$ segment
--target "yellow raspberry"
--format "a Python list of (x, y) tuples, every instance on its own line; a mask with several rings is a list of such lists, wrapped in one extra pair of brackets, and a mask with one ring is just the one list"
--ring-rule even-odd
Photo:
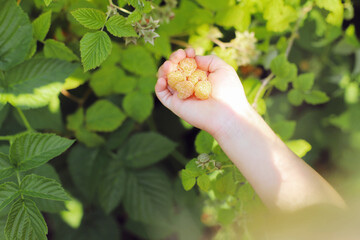
[(207, 75), (205, 71), (198, 69), (196, 69), (191, 75), (190, 77), (189, 75), (188, 81), (191, 81), (195, 86), (198, 81), (206, 81), (207, 79)]
[(186, 78), (182, 73), (181, 71), (173, 71), (175, 72), (170, 72), (167, 76), (168, 81), (168, 85), (173, 89), (175, 89), (176, 84), (178, 84), (178, 83), (186, 80)]
[(197, 66), (196, 62), (194, 58), (186, 58), (179, 62), (179, 68), (187, 78), (189, 76), (196, 70)]
[(176, 86), (176, 89), (178, 93), (178, 97), (181, 99), (185, 99), (193, 95), (194, 91), (194, 85), (189, 81), (181, 81), (183, 82), (179, 82)]
[(208, 99), (211, 93), (211, 83), (208, 81), (200, 81), (196, 84), (195, 89), (195, 96), (199, 99), (203, 100)]

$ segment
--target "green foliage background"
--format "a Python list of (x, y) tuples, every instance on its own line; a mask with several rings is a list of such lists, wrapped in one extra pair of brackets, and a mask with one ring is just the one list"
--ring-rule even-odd
[(178, 239), (253, 239), (253, 233), (247, 226), (255, 212), (263, 207), (253, 190), (209, 134), (194, 128), (165, 109), (153, 96), (157, 69), (177, 48), (192, 47), (200, 54), (216, 54), (236, 69), (243, 84), (249, 101), (290, 148), (327, 178), (348, 201), (358, 196), (360, 161), (360, 105), (359, 98), (360, 68), (359, 15), (354, 14), (360, 7), (357, 1), (343, 0), (194, 0), (168, 1), (122, 0), (117, 1), (90, 0), (38, 0), (28, 1), (0, 0), (0, 139), (0, 239), (137, 239), (167, 239), (172, 236)]

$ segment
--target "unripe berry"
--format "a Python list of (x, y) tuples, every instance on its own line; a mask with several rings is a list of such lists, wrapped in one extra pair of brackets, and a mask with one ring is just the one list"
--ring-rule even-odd
[(183, 81), (176, 84), (175, 88), (178, 93), (178, 97), (181, 99), (185, 99), (193, 95), (194, 91), (194, 84), (193, 84), (189, 81)]
[(186, 77), (190, 76), (196, 69), (197, 68), (197, 64), (194, 58), (186, 58), (179, 62), (179, 68)]
[(203, 100), (208, 99), (211, 93), (211, 83), (208, 81), (199, 81), (195, 86), (195, 96), (199, 99)]
[(198, 81), (206, 81), (207, 79), (207, 75), (205, 71), (198, 69), (197, 69), (189, 76), (188, 81), (191, 81), (195, 86)]
[(170, 72), (167, 76), (168, 81), (168, 85), (173, 89), (175, 90), (175, 87), (178, 83), (186, 80), (186, 78), (182, 73), (181, 71), (173, 71), (175, 72)]

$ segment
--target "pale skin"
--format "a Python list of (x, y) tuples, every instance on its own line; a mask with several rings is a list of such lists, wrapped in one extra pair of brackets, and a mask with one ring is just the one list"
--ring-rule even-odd
[[(250, 183), (265, 205), (272, 210), (278, 211), (293, 211), (319, 204), (327, 204), (345, 208), (345, 202), (327, 181), (288, 148), (266, 123), (258, 113), (251, 107), (246, 98), (243, 87), (234, 69), (218, 57), (212, 55), (206, 56), (195, 56), (194, 49), (180, 50), (173, 53), (167, 61), (159, 68), (158, 79), (155, 89), (158, 98), (162, 104), (178, 116), (194, 126), (210, 133), (228, 156)], [(179, 99), (176, 93), (167, 86), (166, 75), (175, 69), (178, 63), (186, 57), (195, 59), (199, 68), (209, 72), (208, 79), (212, 84), (212, 92), (210, 98), (206, 100), (199, 100), (194, 97), (184, 100)]]

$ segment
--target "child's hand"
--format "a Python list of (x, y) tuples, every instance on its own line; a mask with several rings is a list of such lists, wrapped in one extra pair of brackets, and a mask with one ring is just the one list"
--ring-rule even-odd
[[(163, 104), (177, 115), (192, 125), (199, 128), (207, 131), (211, 134), (216, 134), (228, 118), (228, 114), (240, 113), (249, 107), (242, 85), (234, 69), (229, 65), (219, 58), (213, 55), (207, 56), (195, 56), (195, 49), (188, 49), (184, 50), (180, 49), (173, 53), (168, 60), (159, 68), (158, 75), (158, 81), (155, 88), (156, 94), (159, 99)], [(177, 92), (170, 91), (168, 87), (166, 76), (177, 68), (177, 64), (186, 57), (191, 58), (195, 58), (199, 69), (209, 72), (208, 79), (212, 85), (212, 92), (209, 99), (205, 100), (199, 100), (194, 97), (182, 100), (177, 97)]]

